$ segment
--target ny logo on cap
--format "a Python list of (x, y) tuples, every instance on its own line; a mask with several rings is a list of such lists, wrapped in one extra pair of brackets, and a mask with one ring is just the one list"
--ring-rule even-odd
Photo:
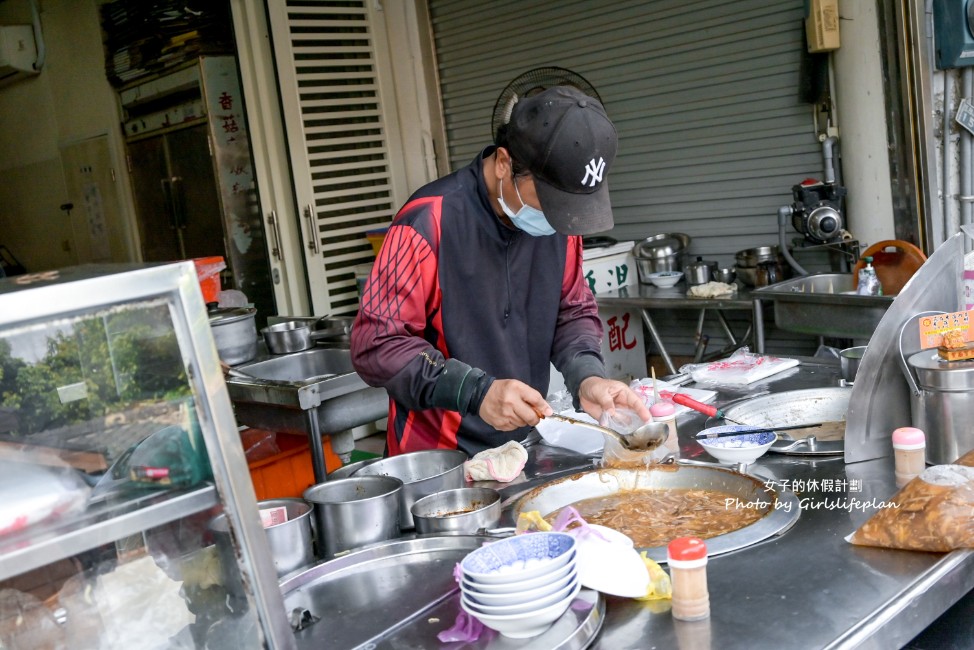
[(605, 168), (605, 164), (604, 160), (601, 156), (597, 164), (593, 157), (587, 164), (585, 168), (585, 175), (582, 181), (582, 185), (587, 185), (590, 187), (594, 187), (602, 181)]

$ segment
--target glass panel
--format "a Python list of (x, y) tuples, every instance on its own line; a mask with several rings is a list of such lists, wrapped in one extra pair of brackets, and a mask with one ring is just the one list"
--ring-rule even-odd
[(220, 561), (221, 552), (208, 525), (218, 510), (212, 509), (122, 538), (0, 583), (0, 646), (7, 648), (216, 648), (261, 648), (262, 638), (252, 603), (241, 590), (230, 593), (221, 585), (240, 580), (224, 573)]

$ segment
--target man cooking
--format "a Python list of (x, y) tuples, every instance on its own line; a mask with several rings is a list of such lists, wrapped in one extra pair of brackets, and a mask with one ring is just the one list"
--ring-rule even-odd
[(558, 86), (521, 100), (514, 106), (509, 122), (498, 130), (495, 145), (488, 146), (467, 166), (419, 189), (397, 213), (367, 283), (351, 336), (352, 361), (359, 375), (370, 385), (384, 387), (391, 396), (387, 440), (388, 455), (435, 448), (459, 448), (470, 455), (523, 437), (551, 409), (545, 400), (551, 363), (561, 372), (576, 404), (596, 419), (613, 408), (629, 408), (646, 421), (651, 416), (640, 398), (623, 382), (607, 379), (600, 349), (602, 330), (595, 301), (582, 272), (582, 236), (608, 230), (613, 226), (606, 176), (616, 154), (617, 135), (600, 102), (569, 86)]

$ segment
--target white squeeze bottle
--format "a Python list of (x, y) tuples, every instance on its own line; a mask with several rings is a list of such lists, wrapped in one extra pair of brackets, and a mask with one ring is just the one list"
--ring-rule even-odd
[(872, 264), (873, 259), (870, 255), (864, 258), (866, 266), (861, 269), (858, 274), (858, 285), (856, 293), (859, 295), (871, 295), (878, 296), (882, 295), (882, 287), (880, 281)]

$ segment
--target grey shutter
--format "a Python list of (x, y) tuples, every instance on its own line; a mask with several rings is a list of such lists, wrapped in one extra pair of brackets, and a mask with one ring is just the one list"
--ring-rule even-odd
[(638, 240), (662, 232), (685, 232), (693, 238), (690, 252), (732, 267), (736, 250), (777, 243), (777, 209), (792, 202), (791, 187), (809, 177), (823, 178), (823, 159), (813, 126), (811, 106), (799, 100), (799, 78), (803, 39), (804, 0), (697, 0), (524, 2), (508, 0), (474, 4), (463, 0), (429, 0), (452, 168), (466, 164), (490, 138), (491, 110), (500, 91), (519, 74), (539, 66), (561, 66), (581, 74), (597, 89), (619, 133), (619, 154), (609, 176), (616, 226), (610, 234), (618, 240)]

